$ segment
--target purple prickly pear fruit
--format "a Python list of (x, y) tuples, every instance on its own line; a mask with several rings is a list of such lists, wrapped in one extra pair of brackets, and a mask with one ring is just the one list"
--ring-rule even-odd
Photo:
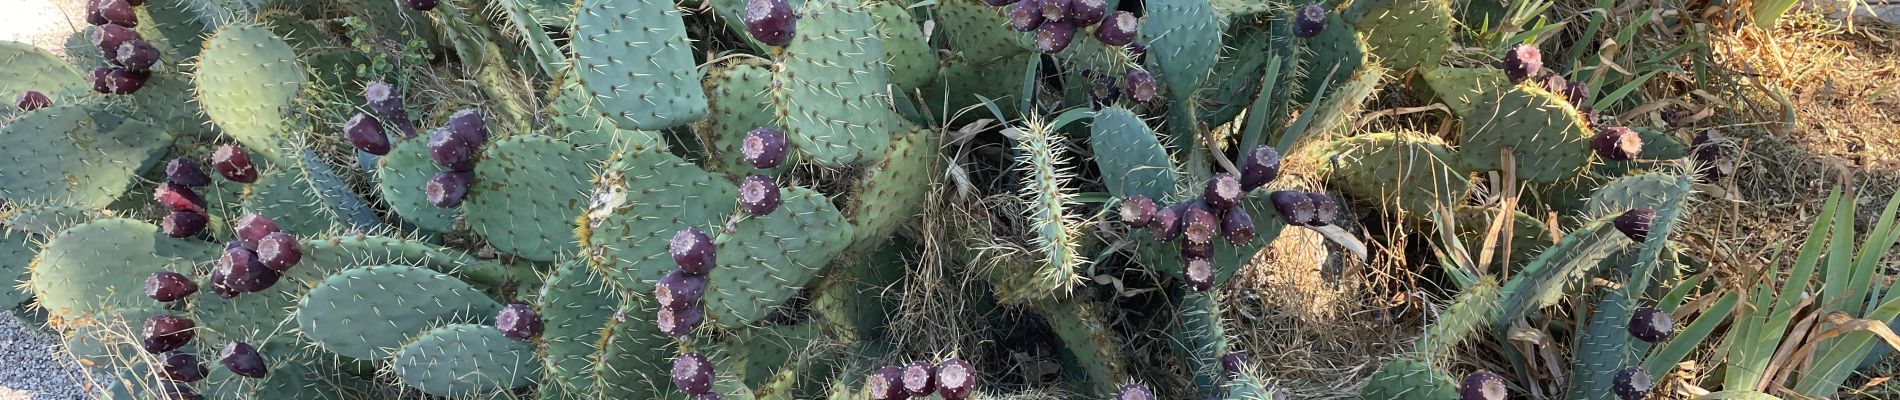
[(1213, 289), (1215, 282), (1216, 272), (1209, 258), (1202, 257), (1200, 258), (1188, 258), (1184, 272), (1185, 280), (1189, 287), (1196, 291), (1207, 291)]
[(383, 122), (397, 127), (405, 137), (416, 137), (415, 125), (408, 118), (402, 99), (393, 87), (381, 81), (365, 84), (364, 93), (368, 108), (375, 113), (375, 116)]
[(697, 306), (703, 296), (707, 286), (707, 278), (703, 275), (690, 274), (679, 270), (675, 270), (662, 277), (656, 285), (654, 293), (656, 301), (664, 308), (678, 310)]
[(410, 8), (417, 11), (432, 11), (438, 4), (438, 0), (404, 0), (404, 3)]
[(746, 5), (743, 21), (746, 27), (747, 32), (762, 43), (772, 46), (783, 46), (788, 45), (795, 33), (796, 17), (792, 8), (786, 0), (749, 0)]
[(204, 212), (205, 201), (188, 186), (167, 182), (155, 189), (153, 196), (154, 201), (172, 211), (185, 211)]
[(1211, 244), (1213, 237), (1219, 233), (1220, 222), (1215, 213), (1214, 209), (1210, 208), (1205, 201), (1192, 202), (1183, 212), (1181, 216), (1185, 241), (1192, 244), (1205, 246)]
[(1654, 387), (1653, 377), (1640, 367), (1627, 367), (1618, 371), (1613, 380), (1612, 390), (1620, 400), (1640, 400), (1645, 399)]
[(16, 100), (16, 106), (22, 111), (32, 111), (52, 105), (51, 99), (43, 93), (38, 91), (26, 91)]
[(259, 242), (267, 236), (282, 231), (271, 218), (260, 214), (253, 213), (245, 215), (238, 220), (234, 226), (237, 242), (247, 249), (257, 251)]
[(149, 43), (141, 39), (134, 39), (123, 42), (119, 47), (116, 53), (116, 57), (111, 61), (130, 70), (139, 71), (148, 71), (157, 63), (159, 56), (158, 49)]
[(1552, 73), (1538, 78), (1537, 81), (1546, 91), (1559, 96), (1566, 96), (1569, 85), (1569, 81), (1562, 76), (1562, 74)]
[(742, 155), (746, 163), (756, 168), (765, 169), (774, 168), (782, 164), (787, 155), (787, 138), (784, 133), (776, 129), (768, 127), (762, 127), (752, 131), (743, 139), (741, 149)]
[(150, 353), (157, 354), (175, 350), (189, 343), (195, 336), (195, 322), (187, 318), (169, 315), (155, 315), (146, 320), (142, 334), (142, 347)]
[(985, 0), (986, 4), (990, 6), (997, 7), (1007, 6), (1015, 3), (1020, 0)]
[(524, 303), (513, 303), (504, 307), (498, 314), (495, 320), (495, 327), (502, 332), (504, 336), (514, 340), (524, 341), (536, 337), (542, 333), (545, 327), (544, 322), (537, 312)]
[(1116, 83), (1115, 78), (1105, 74), (1094, 76), (1092, 88), (1089, 95), (1091, 108), (1096, 110), (1112, 105), (1119, 100), (1121, 93), (1120, 87)]
[(253, 183), (258, 179), (259, 173), (247, 151), (237, 145), (224, 145), (213, 152), (212, 163), (213, 169), (228, 180), (245, 184)]
[(1313, 218), (1306, 223), (1307, 226), (1328, 226), (1337, 217), (1338, 207), (1338, 203), (1331, 197), (1323, 193), (1307, 193), (1306, 195), (1312, 203), (1314, 207), (1314, 213)]
[(1155, 219), (1156, 209), (1155, 203), (1147, 197), (1139, 195), (1133, 195), (1122, 202), (1120, 206), (1120, 216), (1123, 222), (1134, 228), (1145, 228)]
[(1114, 400), (1155, 400), (1156, 398), (1152, 391), (1144, 385), (1131, 383), (1121, 387)]
[(461, 142), (470, 148), (471, 152), (478, 150), (488, 140), (489, 132), (486, 126), (484, 116), (479, 109), (468, 108), (457, 111), (448, 118), (446, 128), (451, 134), (461, 137)]
[(1613, 220), (1613, 225), (1622, 233), (1631, 240), (1639, 243), (1645, 242), (1657, 213), (1654, 209), (1644, 207), (1631, 209), (1620, 215)]
[(187, 210), (176, 210), (166, 215), (161, 221), (160, 227), (162, 232), (169, 237), (178, 238), (187, 238), (196, 236), (204, 230), (209, 221), (209, 217), (205, 214), (199, 212)]
[(1018, 32), (1029, 32), (1035, 30), (1044, 23), (1044, 16), (1041, 11), (1041, 4), (1043, 0), (1021, 0), (1013, 5), (1009, 11), (1009, 27)]
[(468, 172), (442, 171), (433, 176), (425, 185), (425, 197), (432, 204), (440, 208), (456, 208), (462, 203), (466, 196), (473, 179), (472, 173)]
[(1073, 0), (1041, 0), (1039, 3), (1039, 9), (1045, 23), (1057, 22), (1067, 20), (1070, 10), (1070, 6)]
[(180, 384), (176, 382), (167, 382), (163, 385), (163, 393), (162, 400), (203, 400), (203, 396), (198, 393), (189, 386)]
[(1221, 233), (1231, 245), (1240, 246), (1252, 242), (1256, 234), (1255, 224), (1250, 216), (1243, 207), (1234, 207), (1223, 213), (1221, 223)]
[[(115, 24), (127, 27), (136, 27), (139, 21), (132, 4), (126, 0), (88, 0), (88, 22), (104, 21), (93, 25)], [(92, 19), (91, 15), (97, 13), (99, 20)]]
[(238, 375), (251, 378), (263, 378), (269, 372), (264, 360), (254, 347), (244, 342), (230, 342), (220, 352), (220, 363), (231, 372)]
[(162, 370), (164, 377), (169, 380), (180, 382), (195, 382), (201, 380), (208, 375), (207, 368), (192, 354), (180, 352), (175, 352), (167, 355), (163, 361)]
[(686, 394), (695, 395), (710, 393), (715, 376), (712, 363), (704, 356), (696, 352), (683, 354), (676, 358), (671, 368), (670, 376), (676, 387)]
[(1313, 220), (1316, 211), (1316, 207), (1308, 196), (1303, 193), (1295, 191), (1277, 191), (1270, 194), (1270, 199), (1281, 218), (1287, 225), (1302, 226)]
[(1152, 75), (1145, 71), (1137, 69), (1130, 69), (1124, 77), (1122, 84), (1124, 93), (1137, 102), (1145, 103), (1155, 98), (1157, 94), (1157, 84)]
[(379, 156), (387, 155), (391, 148), (391, 143), (380, 122), (366, 113), (359, 113), (347, 120), (343, 127), (346, 139), (357, 149), (366, 153)]
[(223, 285), (238, 293), (256, 293), (268, 288), (276, 283), (280, 276), (275, 270), (271, 270), (260, 262), (253, 251), (241, 248), (227, 250), (221, 258), (215, 272), (221, 275)]
[(1209, 205), (1218, 210), (1227, 210), (1233, 208), (1245, 194), (1239, 179), (1228, 173), (1220, 173), (1213, 176), (1207, 183), (1204, 189), (1203, 197)]
[(895, 366), (886, 366), (867, 376), (865, 391), (869, 393), (871, 398), (875, 400), (902, 400), (908, 397), (902, 386), (902, 368)]
[(193, 187), (201, 187), (211, 184), (211, 179), (200, 167), (197, 163), (185, 158), (177, 158), (168, 162), (166, 168), (167, 182)]
[[(223, 272), (218, 268), (214, 268), (207, 278), (207, 282), (211, 285), (212, 292), (222, 299), (230, 299), (235, 297), (241, 293), (226, 284), (226, 280)], [(226, 250), (229, 251), (229, 246)]]
[(475, 145), (468, 142), (468, 136), (456, 134), (452, 129), (437, 129), (430, 137), (427, 143), (427, 147), (431, 157), (434, 162), (448, 171), (465, 172), (472, 171), (475, 163)]
[(1300, 7), (1296, 14), (1294, 23), (1293, 32), (1296, 37), (1303, 38), (1312, 38), (1324, 31), (1328, 22), (1328, 11), (1316, 2)]
[(740, 185), (739, 202), (741, 209), (751, 215), (762, 216), (770, 214), (778, 208), (781, 202), (780, 189), (772, 177), (758, 174), (746, 176)]
[(1588, 86), (1581, 82), (1573, 81), (1569, 82), (1564, 92), (1567, 101), (1573, 105), (1581, 107), (1587, 103), (1590, 95)]
[(1277, 150), (1271, 146), (1261, 145), (1250, 150), (1244, 155), (1242, 164), (1240, 168), (1242, 173), (1241, 180), (1241, 190), (1250, 192), (1276, 179), (1280, 171), (1281, 163), (1281, 157)]
[(1186, 202), (1158, 210), (1150, 224), (1150, 227), (1159, 240), (1171, 241), (1181, 236), (1183, 229), (1182, 222), (1187, 206)]
[(1513, 82), (1521, 82), (1531, 77), (1538, 75), (1543, 66), (1540, 50), (1536, 47), (1528, 44), (1519, 44), (1511, 48), (1504, 57), (1502, 67), (1508, 78)]
[(198, 289), (198, 285), (188, 277), (180, 273), (168, 271), (159, 271), (149, 276), (145, 283), (145, 291), (148, 296), (160, 302), (171, 302), (183, 299), (195, 293)]
[(105, 60), (116, 60), (118, 56), (118, 51), (124, 43), (133, 40), (141, 40), (142, 36), (130, 27), (114, 24), (102, 24), (87, 33), (91, 43), (103, 53)]
[(1210, 241), (1205, 243), (1188, 241), (1184, 241), (1179, 244), (1180, 248), (1180, 256), (1184, 259), (1207, 259), (1212, 257), (1215, 244)]
[(1037, 51), (1046, 54), (1054, 54), (1062, 52), (1073, 42), (1076, 30), (1075, 25), (1070, 21), (1051, 21), (1043, 24), (1038, 27), (1034, 37), (1034, 43)]
[(1085, 27), (1094, 25), (1102, 21), (1107, 16), (1108, 6), (1106, 0), (1070, 0), (1069, 9), (1069, 19), (1075, 23), (1078, 27)]
[(926, 397), (936, 390), (935, 373), (934, 367), (925, 361), (917, 361), (903, 368), (901, 378), (902, 386), (907, 395), (914, 397)]
[(1668, 313), (1652, 307), (1641, 307), (1634, 312), (1628, 325), (1628, 329), (1631, 335), (1646, 342), (1658, 343), (1668, 340), (1675, 332), (1675, 326), (1672, 316)]
[(1733, 174), (1734, 170), (1733, 160), (1728, 157), (1727, 151), (1721, 144), (1727, 140), (1725, 135), (1717, 131), (1710, 130), (1698, 134), (1691, 143), (1693, 158), (1699, 165), (1697, 173), (1707, 180), (1718, 180)]
[(715, 393), (706, 393), (693, 396), (693, 400), (724, 400), (723, 396)]
[(684, 337), (688, 335), (703, 322), (704, 313), (702, 305), (697, 303), (691, 306), (680, 309), (673, 309), (663, 308), (659, 310), (655, 322), (662, 332), (673, 337)]
[(97, 93), (105, 94), (128, 95), (140, 90), (150, 76), (150, 71), (136, 71), (121, 67), (103, 67), (92, 70), (93, 81), (93, 88)]
[(1606, 129), (1598, 130), (1592, 139), (1592, 146), (1596, 154), (1609, 160), (1624, 161), (1635, 159), (1640, 155), (1644, 143), (1637, 132), (1625, 127), (1612, 127)]
[(681, 271), (689, 274), (704, 275), (715, 265), (715, 250), (712, 240), (708, 235), (696, 228), (690, 227), (677, 231), (669, 243), (669, 253)]
[(1107, 16), (1095, 29), (1095, 38), (1103, 44), (1111, 46), (1125, 46), (1133, 42), (1139, 28), (1139, 19), (1129, 12), (1125, 11), (1115, 11)]
[(1246, 366), (1250, 363), (1250, 355), (1244, 351), (1235, 351), (1224, 354), (1220, 356), (1220, 361), (1224, 372), (1231, 374), (1238, 374), (1245, 370)]
[(280, 272), (287, 271), (298, 263), (303, 255), (299, 242), (289, 234), (282, 232), (273, 232), (260, 240), (256, 252), (261, 262), (267, 267)]
[(86, 6), (85, 19), (88, 24), (96, 26), (108, 24), (108, 22), (100, 12), (99, 7), (99, 3), (104, 0), (88, 0)]
[(1460, 400), (1507, 400), (1509, 396), (1509, 389), (1504, 379), (1500, 376), (1489, 371), (1481, 370), (1466, 376), (1460, 388)]
[(953, 358), (940, 363), (936, 369), (935, 380), (938, 386), (937, 394), (946, 400), (963, 400), (969, 397), (975, 386), (976, 376), (975, 372), (970, 364), (962, 360)]

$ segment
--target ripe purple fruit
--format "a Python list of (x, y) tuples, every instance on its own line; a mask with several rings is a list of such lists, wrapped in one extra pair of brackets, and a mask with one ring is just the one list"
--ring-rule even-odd
[(740, 185), (739, 202), (741, 209), (749, 214), (756, 216), (769, 215), (778, 208), (781, 202), (780, 189), (772, 177), (758, 174), (746, 176)]
[(1202, 258), (1192, 258), (1188, 259), (1185, 267), (1184, 274), (1186, 283), (1193, 289), (1197, 291), (1207, 291), (1212, 289), (1215, 283), (1216, 273), (1210, 259), (1204, 257)]
[(1099, 110), (1100, 108), (1109, 106), (1118, 101), (1121, 95), (1120, 87), (1116, 85), (1115, 78), (1104, 73), (1093, 78), (1092, 87), (1089, 93), (1089, 98), (1092, 109)]
[(118, 56), (118, 51), (124, 43), (133, 40), (141, 40), (142, 36), (130, 27), (113, 24), (102, 24), (88, 32), (88, 38), (91, 44), (100, 50), (106, 60), (116, 60)]
[(1070, 5), (1074, 0), (1041, 0), (1039, 3), (1039, 8), (1045, 23), (1050, 23), (1068, 20), (1070, 9)]
[(1245, 194), (1239, 179), (1228, 173), (1220, 173), (1213, 176), (1206, 184), (1203, 197), (1209, 205), (1219, 210), (1227, 210), (1233, 208)]
[(159, 56), (158, 49), (146, 41), (138, 39), (124, 41), (117, 50), (115, 58), (111, 61), (130, 70), (139, 71), (148, 71), (157, 63)]
[(468, 142), (469, 136), (455, 133), (452, 129), (445, 128), (436, 130), (430, 137), (427, 143), (428, 150), (433, 161), (447, 170), (461, 172), (472, 171), (475, 161), (475, 145)]
[(432, 11), (438, 4), (438, 0), (405, 0), (405, 4), (412, 9), (418, 11)]
[(1646, 371), (1639, 367), (1627, 367), (1620, 370), (1613, 379), (1612, 391), (1622, 400), (1640, 400), (1645, 399), (1654, 386), (1653, 378)]
[(195, 293), (198, 289), (198, 285), (188, 277), (180, 273), (168, 271), (159, 271), (149, 276), (145, 283), (145, 293), (155, 300), (162, 302), (171, 302), (183, 299)]
[(260, 261), (267, 267), (280, 272), (287, 271), (301, 260), (303, 253), (297, 240), (289, 234), (282, 232), (275, 232), (269, 234), (260, 240), (256, 251)]
[(1045, 22), (1037, 28), (1034, 39), (1034, 43), (1038, 52), (1045, 54), (1054, 54), (1062, 52), (1072, 43), (1077, 29), (1073, 22), (1064, 20)]
[(1147, 102), (1153, 99), (1157, 94), (1157, 85), (1152, 75), (1145, 71), (1137, 69), (1130, 69), (1124, 77), (1122, 84), (1124, 93), (1137, 102)]
[(1643, 307), (1635, 310), (1628, 324), (1628, 329), (1631, 335), (1646, 342), (1657, 343), (1668, 340), (1675, 332), (1674, 320), (1670, 314), (1652, 307)]
[(1182, 203), (1158, 210), (1150, 226), (1157, 238), (1164, 241), (1172, 241), (1179, 237), (1183, 230), (1183, 218), (1188, 204)]
[(203, 400), (203, 396), (196, 392), (189, 386), (173, 382), (166, 382), (162, 385), (164, 394), (161, 398), (163, 400)]
[(693, 396), (693, 400), (724, 400), (723, 396), (715, 393), (706, 393)]
[(1200, 242), (1184, 241), (1179, 244), (1179, 253), (1182, 259), (1207, 259), (1212, 257), (1214, 248), (1214, 243), (1210, 242)]
[(202, 187), (211, 184), (211, 178), (201, 169), (197, 163), (185, 158), (177, 158), (168, 162), (166, 168), (167, 182), (193, 187)]
[(1106, 45), (1113, 46), (1125, 46), (1133, 42), (1139, 27), (1139, 20), (1132, 13), (1125, 11), (1115, 11), (1107, 16), (1097, 27), (1094, 34), (1097, 40)]
[(1122, 386), (1114, 400), (1156, 400), (1156, 395), (1144, 385), (1132, 383)]
[(1208, 207), (1206, 202), (1198, 201), (1190, 203), (1181, 215), (1184, 238), (1189, 243), (1204, 246), (1212, 243), (1212, 238), (1219, 233), (1220, 222), (1212, 208)]
[(259, 242), (267, 236), (281, 231), (271, 218), (260, 214), (253, 213), (245, 215), (238, 220), (234, 226), (237, 242), (247, 249), (257, 250)]
[(180, 184), (167, 182), (155, 189), (153, 196), (154, 201), (172, 211), (186, 211), (203, 212), (205, 208), (205, 201), (188, 186)]
[(708, 235), (696, 228), (690, 227), (677, 231), (669, 243), (669, 253), (681, 271), (690, 274), (702, 275), (708, 272), (715, 264), (715, 249), (711, 239)]
[(380, 122), (366, 113), (359, 113), (347, 120), (343, 126), (346, 139), (357, 149), (366, 153), (379, 156), (387, 155), (391, 148), (391, 143)]
[(1569, 86), (1569, 81), (1564, 78), (1562, 74), (1554, 73), (1537, 78), (1537, 82), (1547, 91), (1558, 96), (1564, 96)]
[(1277, 150), (1271, 146), (1261, 145), (1249, 151), (1244, 155), (1242, 164), (1240, 168), (1242, 173), (1241, 181), (1241, 190), (1250, 192), (1276, 179), (1280, 171), (1281, 163), (1281, 157)]
[(902, 386), (902, 368), (895, 366), (886, 366), (871, 374), (866, 380), (866, 390), (874, 400), (901, 400), (907, 397)]
[(659, 310), (655, 322), (662, 332), (673, 337), (683, 337), (688, 335), (704, 321), (704, 311), (700, 304), (696, 304), (682, 309), (671, 309), (663, 308)]
[(1303, 193), (1295, 191), (1277, 191), (1270, 194), (1270, 199), (1281, 219), (1289, 225), (1302, 226), (1313, 220), (1317, 210), (1310, 197)]
[(1108, 5), (1105, 0), (1071, 0), (1069, 4), (1069, 19), (1075, 23), (1078, 27), (1085, 27), (1097, 24), (1103, 20), (1107, 14), (1108, 9)]
[(1337, 217), (1338, 207), (1338, 203), (1329, 196), (1323, 193), (1307, 193), (1306, 195), (1314, 206), (1314, 213), (1312, 218), (1306, 222), (1306, 226), (1328, 226)]
[(164, 377), (169, 380), (180, 382), (195, 382), (203, 379), (208, 373), (207, 368), (192, 354), (180, 352), (175, 352), (167, 355), (163, 361), (162, 370)]
[[(138, 19), (132, 4), (127, 0), (88, 0), (88, 22), (104, 21), (93, 25), (114, 24), (129, 27), (137, 27)], [(94, 14), (98, 15), (100, 19), (96, 20), (90, 17)]]
[(1509, 396), (1509, 389), (1504, 379), (1500, 376), (1489, 371), (1481, 370), (1466, 376), (1460, 388), (1460, 400), (1507, 400)]
[(1589, 96), (1589, 87), (1582, 82), (1573, 81), (1569, 82), (1564, 92), (1567, 101), (1573, 105), (1580, 107), (1584, 106), (1588, 102)]
[(1328, 11), (1318, 3), (1310, 3), (1298, 9), (1293, 30), (1295, 36), (1301, 38), (1313, 38), (1323, 31), (1327, 27), (1328, 17)]
[(1255, 224), (1250, 216), (1243, 207), (1234, 207), (1223, 213), (1221, 223), (1221, 233), (1232, 245), (1239, 246), (1252, 242), (1256, 234)]
[(88, 0), (86, 9), (85, 18), (88, 24), (96, 26), (108, 24), (108, 22), (100, 12), (98, 8), (100, 0)]
[(241, 248), (235, 248), (226, 250), (214, 272), (223, 277), (220, 283), (238, 293), (254, 293), (263, 291), (276, 283), (280, 277), (279, 273), (263, 265), (252, 250)]
[(186, 238), (196, 236), (204, 230), (209, 221), (208, 216), (199, 212), (187, 210), (178, 210), (167, 214), (161, 221), (160, 227), (162, 232), (169, 237), (178, 238)]
[[(223, 272), (218, 268), (214, 268), (209, 275), (207, 280), (210, 284), (214, 294), (223, 299), (230, 299), (235, 297), (241, 293), (226, 284), (226, 280)], [(227, 246), (227, 252), (231, 249)]]
[(213, 169), (228, 180), (246, 184), (253, 183), (258, 179), (259, 173), (247, 152), (241, 147), (234, 145), (224, 145), (213, 152), (212, 163)]
[(1527, 44), (1518, 44), (1509, 50), (1504, 58), (1502, 68), (1512, 82), (1521, 82), (1531, 77), (1538, 75), (1543, 65), (1540, 51), (1537, 47)]
[(195, 336), (195, 322), (187, 318), (169, 315), (156, 315), (148, 318), (144, 325), (142, 340), (143, 347), (146, 351), (156, 354), (171, 351), (179, 348), (190, 342)]
[(1642, 150), (1643, 142), (1639, 134), (1627, 127), (1613, 127), (1600, 130), (1592, 137), (1592, 145), (1597, 155), (1610, 160), (1621, 161), (1627, 161), (1637, 158)]
[(1613, 224), (1619, 231), (1634, 242), (1645, 242), (1657, 212), (1650, 208), (1636, 208), (1627, 211), (1614, 219)]
[(26, 91), (16, 100), (16, 106), (22, 111), (31, 111), (50, 106), (52, 103), (49, 97), (38, 91)]
[(679, 270), (675, 270), (662, 277), (656, 285), (654, 293), (655, 299), (663, 308), (677, 310), (684, 309), (697, 306), (703, 296), (707, 286), (707, 278), (703, 275), (694, 275)]
[(714, 377), (714, 371), (712, 363), (704, 356), (695, 352), (680, 355), (673, 363), (670, 376), (674, 384), (684, 393), (694, 395), (710, 393)]
[(406, 110), (399, 94), (387, 83), (377, 81), (365, 85), (364, 94), (368, 107), (382, 122), (396, 126), (403, 133), (404, 137), (415, 137), (416, 133), (413, 123), (408, 119)]
[(949, 359), (939, 364), (936, 369), (935, 378), (938, 387), (937, 394), (946, 400), (963, 400), (969, 397), (975, 386), (976, 377), (975, 372), (970, 364), (960, 359)]
[(513, 303), (504, 307), (498, 314), (495, 320), (495, 327), (502, 332), (504, 336), (511, 339), (524, 341), (536, 337), (542, 333), (545, 327), (544, 322), (537, 312), (524, 303)]
[(462, 142), (469, 146), (471, 152), (478, 150), (488, 140), (489, 132), (486, 126), (484, 117), (479, 109), (467, 108), (457, 111), (448, 118), (446, 127), (449, 132), (462, 138)]
[(440, 208), (452, 208), (459, 207), (468, 193), (473, 178), (470, 172), (443, 171), (438, 173), (429, 180), (425, 186), (425, 197), (432, 204)]
[[(756, 168), (765, 169), (775, 168), (784, 162), (787, 154), (787, 138), (784, 133), (776, 129), (768, 127), (761, 127), (748, 133), (742, 142), (741, 149), (742, 155), (746, 163)], [(782, 3), (784, 0), (775, 0)]]
[(1224, 371), (1229, 374), (1237, 374), (1243, 371), (1250, 362), (1250, 357), (1248, 353), (1244, 351), (1234, 351), (1220, 356), (1220, 361)]
[(1133, 195), (1122, 202), (1119, 209), (1121, 220), (1133, 228), (1144, 228), (1154, 221), (1157, 210), (1154, 202), (1145, 196)]
[(138, 92), (150, 77), (150, 71), (137, 71), (121, 67), (100, 67), (92, 71), (91, 75), (93, 79), (93, 88), (97, 93), (108, 94), (126, 95)]
[(901, 378), (903, 389), (910, 397), (926, 397), (936, 390), (935, 371), (932, 365), (923, 361), (917, 361), (903, 368)]
[(762, 43), (772, 46), (783, 46), (788, 45), (795, 33), (796, 17), (791, 7), (786, 0), (751, 0), (747, 2), (743, 19), (747, 32)]
[(1727, 151), (1722, 145), (1727, 139), (1725, 135), (1717, 131), (1710, 130), (1699, 133), (1692, 142), (1691, 146), (1693, 159), (1699, 164), (1697, 171), (1705, 180), (1718, 180), (1733, 175), (1735, 168), (1732, 159), (1728, 157)]
[(230, 342), (220, 352), (220, 363), (229, 370), (238, 375), (253, 378), (263, 378), (268, 372), (264, 359), (250, 344), (242, 342)]
[(1009, 27), (1018, 32), (1029, 32), (1035, 30), (1044, 23), (1044, 16), (1041, 11), (1041, 4), (1043, 0), (1021, 0), (1013, 5), (1009, 11)]

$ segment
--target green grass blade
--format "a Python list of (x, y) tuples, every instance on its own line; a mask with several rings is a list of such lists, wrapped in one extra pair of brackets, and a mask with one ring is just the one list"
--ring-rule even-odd
[(1672, 339), (1661, 346), (1655, 347), (1642, 363), (1642, 367), (1653, 376), (1664, 376), (1692, 352), (1701, 347), (1716, 328), (1728, 320), (1741, 300), (1737, 293), (1731, 292), (1726, 294), (1707, 310), (1702, 313), (1692, 321)]

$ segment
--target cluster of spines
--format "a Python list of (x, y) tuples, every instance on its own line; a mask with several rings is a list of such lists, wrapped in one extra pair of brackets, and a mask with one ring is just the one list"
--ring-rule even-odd
[(1063, 153), (1059, 139), (1050, 127), (1038, 121), (1030, 121), (1021, 132), (1017, 147), (1021, 155), (1017, 161), (1023, 174), (1022, 191), (1025, 202), (1025, 215), (1029, 220), (1037, 248), (1042, 254), (1042, 266), (1035, 275), (1039, 287), (1067, 291), (1083, 278), (1076, 269), (1088, 262), (1079, 252), (1080, 234), (1077, 230), (1078, 218), (1067, 209), (1075, 197), (1067, 182), (1072, 178), (1068, 159)]

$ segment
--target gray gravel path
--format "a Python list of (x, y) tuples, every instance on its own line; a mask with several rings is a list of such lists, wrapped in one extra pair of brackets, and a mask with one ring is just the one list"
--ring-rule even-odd
[(45, 331), (24, 326), (8, 311), (0, 311), (0, 400), (72, 400), (91, 399), (81, 388), (82, 371), (75, 362), (58, 352), (59, 340)]

